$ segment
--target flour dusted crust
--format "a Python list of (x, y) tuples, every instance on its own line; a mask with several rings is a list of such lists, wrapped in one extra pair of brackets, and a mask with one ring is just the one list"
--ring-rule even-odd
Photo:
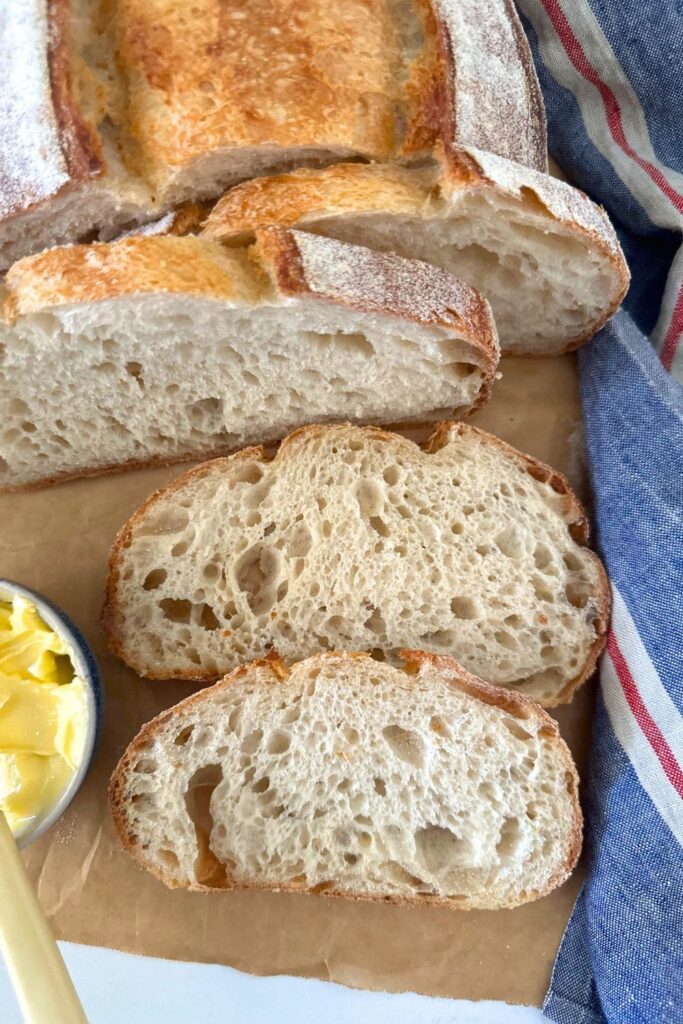
[(44, 0), (18, 0), (4, 5), (0, 15), (0, 110), (2, 114), (3, 132), (0, 156), (0, 219), (15, 216), (60, 193), (63, 189), (101, 173), (103, 169), (99, 144), (92, 127), (85, 119), (73, 94), (69, 65), (68, 30), (69, 0), (55, 0), (47, 5)]
[(266, 263), (270, 263), (279, 287), (284, 294), (297, 295), (306, 294), (342, 303), (357, 309), (381, 313), (390, 312), (426, 325), (437, 324), (457, 328), (479, 344), (483, 353), (495, 353), (497, 341), (488, 303), (465, 283), (424, 262), (399, 257), (392, 253), (380, 253), (361, 247), (350, 247), (334, 240), (299, 231), (270, 228), (261, 232), (253, 252)]
[(435, 39), (440, 64), (435, 91), (437, 96), (442, 92), (441, 122), (436, 138), (447, 147), (457, 149), (471, 147), (487, 150), (541, 171), (547, 171), (547, 133), (543, 100), (528, 44), (512, 0), (484, 4), (476, 0), (432, 0)]
[[(360, 900), (381, 900), (403, 905), (428, 903), (460, 909), (512, 907), (543, 896), (567, 879), (578, 859), (582, 841), (582, 817), (578, 799), (578, 778), (570, 754), (554, 722), (531, 699), (490, 686), (465, 671), (455, 660), (418, 651), (403, 651), (400, 669), (378, 664), (364, 654), (330, 652), (289, 667), (275, 657), (243, 665), (213, 687), (193, 695), (144, 726), (123, 755), (110, 781), (110, 805), (119, 840), (134, 859), (168, 886), (212, 892), (240, 889), (310, 893)], [(336, 877), (334, 869), (320, 882), (313, 864), (305, 868), (314, 878), (308, 882), (306, 872), (292, 881), (283, 871), (253, 870), (245, 877), (243, 865), (221, 859), (222, 847), (232, 839), (225, 831), (223, 807), (212, 802), (211, 822), (187, 822), (185, 804), (176, 805), (177, 780), (202, 773), (202, 761), (215, 761), (213, 732), (242, 730), (240, 705), (255, 694), (274, 708), (259, 720), (260, 729), (277, 728), (279, 716), (294, 724), (283, 728), (296, 738), (296, 709), (307, 698), (308, 679), (323, 678), (336, 673), (342, 690), (358, 689), (353, 709), (372, 733), (372, 718), (383, 715), (380, 707), (373, 712), (374, 684), (389, 684), (397, 718), (414, 703), (412, 689), (422, 702), (433, 687), (436, 714), (425, 735), (441, 737), (435, 742), (458, 745), (447, 723), (451, 702), (465, 704), (484, 730), (502, 719), (507, 740), (490, 756), (504, 771), (506, 758), (516, 759), (510, 735), (523, 742), (540, 742), (544, 751), (542, 767), (548, 809), (553, 805), (553, 819), (524, 825), (554, 833), (555, 864), (530, 862), (526, 870), (516, 863), (518, 882), (511, 884), (501, 864), (490, 876), (501, 876), (477, 890), (452, 892), (453, 880), (444, 884), (413, 877), (416, 869), (408, 844), (399, 861), (363, 868), (364, 851), (373, 860), (367, 837), (382, 830), (381, 824), (363, 815), (358, 819), (368, 831), (359, 851), (341, 859), (338, 848), (328, 851), (329, 858), (354, 866)], [(279, 770), (264, 752), (254, 754), (250, 724), (239, 735), (257, 774), (253, 790), (262, 796), (270, 781), (258, 778), (270, 769)], [(446, 829), (432, 821), (423, 832), (436, 833), (437, 846), (428, 851), (427, 875), (447, 873)], [(350, 842), (342, 836), (343, 848), (355, 850), (356, 819), (344, 812), (345, 792), (354, 788), (347, 780), (339, 797), (340, 835), (350, 828)], [(412, 761), (416, 750), (401, 727), (395, 732), (398, 756)], [(365, 743), (361, 755), (383, 775), (384, 753)], [(336, 735), (332, 714), (326, 728), (332, 743), (353, 744), (352, 734)], [(300, 751), (291, 770), (310, 774), (302, 758), (316, 758), (316, 750)], [(419, 801), (419, 787), (425, 783), (419, 772), (410, 779), (408, 799)], [(309, 813), (300, 822), (314, 834), (325, 820)], [(353, 778), (359, 753), (347, 754), (333, 768), (348, 766)], [(167, 758), (178, 762), (172, 779), (167, 775)], [(206, 754), (199, 738), (196, 748), (193, 734), (207, 736)], [(430, 791), (444, 784), (430, 774)], [(272, 845), (274, 823), (264, 822)], [(226, 756), (221, 775), (233, 769)], [(446, 806), (450, 797), (445, 791), (440, 798)], [(481, 840), (485, 842), (482, 804)], [(419, 733), (424, 723), (412, 718)], [(372, 805), (378, 798), (368, 795), (365, 801)], [(391, 783), (388, 798), (396, 800)], [(256, 827), (262, 827), (256, 808)]]

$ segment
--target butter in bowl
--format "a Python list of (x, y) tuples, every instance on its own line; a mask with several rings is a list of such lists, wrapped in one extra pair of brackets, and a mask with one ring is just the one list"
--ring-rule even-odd
[(42, 835), (66, 809), (85, 777), (94, 753), (102, 710), (102, 687), (98, 668), (86, 641), (67, 616), (43, 597), (23, 586), (0, 579), (0, 807), (18, 844), (23, 846)]

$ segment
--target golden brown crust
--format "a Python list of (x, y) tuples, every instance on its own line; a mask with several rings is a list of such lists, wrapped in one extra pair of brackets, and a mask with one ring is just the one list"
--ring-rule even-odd
[[(572, 805), (571, 845), (565, 861), (542, 889), (521, 892), (519, 900), (499, 904), (500, 908), (511, 908), (542, 897), (564, 882), (575, 866), (581, 851), (583, 818), (578, 797), (579, 778), (570, 751), (561, 736), (556, 722), (534, 701), (524, 695), (491, 685), (468, 672), (454, 659), (417, 650), (401, 651), (407, 683), (418, 676), (422, 667), (431, 664), (451, 676), (447, 680), (450, 685), (489, 706), (499, 708), (523, 721), (534, 720), (541, 723), (539, 731), (556, 745), (565, 765), (568, 794)], [(109, 803), (115, 830), (122, 845), (133, 859), (170, 888), (182, 888), (205, 892), (217, 892), (252, 890), (315, 894), (367, 902), (389, 902), (396, 905), (425, 905), (446, 906), (461, 910), (474, 909), (469, 901), (454, 902), (446, 898), (419, 893), (413, 898), (348, 893), (334, 889), (333, 883), (328, 887), (307, 888), (304, 884), (275, 885), (235, 883), (225, 875), (225, 886), (188, 885), (161, 869), (147, 858), (127, 824), (125, 806), (127, 799), (126, 776), (133, 763), (148, 746), (156, 731), (180, 712), (192, 709), (206, 699), (207, 691), (203, 689), (163, 712), (141, 728), (124, 752), (111, 777), (109, 785)], [(258, 667), (268, 668), (279, 683), (291, 677), (291, 669), (274, 654), (240, 666), (215, 684), (212, 689), (225, 689), (235, 685), (246, 675)], [(364, 652), (325, 652), (306, 660), (311, 661), (338, 659), (371, 660), (371, 656)]]
[(48, 62), (54, 109), (60, 129), (63, 150), (71, 179), (74, 183), (102, 175), (106, 169), (100, 139), (95, 127), (87, 121), (78, 103), (73, 86), (72, 77), (73, 52), (70, 38), (71, 0), (47, 0), (48, 14)]
[(243, 4), (227, 4), (220, 0), (198, 0), (192, 8), (165, 0), (120, 0), (118, 51), (122, 69), (131, 83), (128, 130), (136, 142), (139, 168), (162, 193), (188, 168), (211, 152), (262, 150), (282, 166), (284, 155), (277, 149), (309, 149), (344, 156), (356, 153), (377, 159), (389, 158), (394, 148), (395, 52), (394, 27), (384, 0), (345, 0), (342, 4), (316, 0), (251, 0), (247, 10)]
[(306, 228), (309, 221), (349, 213), (357, 214), (384, 211), (418, 216), (429, 204), (430, 188), (425, 175), (420, 171), (392, 165), (373, 165), (340, 163), (322, 170), (300, 169), (286, 174), (255, 178), (229, 189), (212, 209), (203, 226), (202, 236), (232, 244), (253, 238), (255, 231), (273, 225)]
[(126, 295), (150, 293), (173, 293), (243, 303), (255, 300), (260, 290), (254, 276), (242, 254), (235, 250), (227, 250), (219, 244), (189, 236), (135, 236), (108, 243), (57, 247), (20, 260), (11, 267), (5, 281), (7, 296), (4, 306), (4, 318), (11, 322), (21, 315), (47, 308), (75, 303), (89, 303)]
[[(277, 462), (294, 456), (299, 444), (334, 431), (346, 431), (352, 424), (314, 424), (298, 428), (283, 439), (272, 456), (266, 454), (265, 447), (249, 447), (220, 460), (204, 463), (188, 471), (155, 492), (139, 507), (117, 534), (110, 552), (102, 620), (107, 643), (111, 652), (144, 678), (162, 680), (168, 677), (164, 674), (146, 671), (124, 647), (121, 610), (117, 598), (120, 562), (123, 550), (129, 546), (136, 526), (156, 503), (184, 488), (187, 483), (219, 468), (217, 463), (241, 459), (258, 459), (265, 462)], [(540, 461), (519, 451), (496, 436), (462, 422), (444, 421), (438, 424), (430, 438), (421, 445), (386, 429), (370, 426), (359, 428), (374, 439), (410, 450), (417, 446), (430, 455), (448, 444), (453, 434), (475, 438), (483, 444), (491, 444), (501, 449), (536, 480), (550, 485), (564, 500), (564, 518), (573, 541), (587, 549), (589, 538), (587, 520), (583, 509), (564, 476)], [(604, 566), (596, 554), (587, 550), (599, 576), (599, 588), (592, 598), (595, 605), (595, 638), (580, 672), (564, 686), (554, 699), (544, 701), (544, 706), (553, 707), (570, 702), (575, 692), (592, 674), (606, 642), (611, 610), (611, 590)], [(214, 673), (176, 672), (174, 678), (203, 683), (214, 683), (218, 677)], [(505, 691), (525, 700), (531, 699), (512, 689)]]

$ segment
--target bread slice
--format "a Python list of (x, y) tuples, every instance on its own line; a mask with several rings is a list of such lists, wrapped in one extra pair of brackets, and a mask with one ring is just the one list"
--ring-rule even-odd
[(468, 426), (444, 422), (424, 449), (396, 434), (346, 425), (311, 427), (288, 436), (271, 462), (259, 447), (197, 467), (152, 496), (121, 530), (112, 551), (104, 620), (111, 648), (139, 673), (150, 678), (216, 679), (243, 662), (276, 650), (289, 662), (329, 649), (368, 650), (394, 661), (403, 645), (449, 655), (480, 677), (524, 692), (548, 706), (566, 701), (592, 670), (604, 642), (609, 608), (608, 588), (600, 561), (587, 547), (587, 521), (563, 477), (488, 434)]
[(580, 853), (582, 819), (577, 797), (578, 775), (555, 723), (532, 701), (482, 683), (450, 659), (409, 651), (401, 668), (378, 663), (365, 655), (336, 653), (316, 656), (288, 668), (281, 662), (255, 661), (165, 712), (144, 727), (125, 752), (110, 782), (113, 819), (122, 843), (135, 859), (170, 887), (200, 890), (246, 888), (296, 891), (402, 903), (437, 903), (461, 909), (512, 907), (544, 895), (567, 878)]
[(161, 0), (120, 0), (107, 4), (83, 0), (19, 0), (0, 9), (0, 105), (4, 129), (0, 149), (0, 268), (48, 246), (95, 236), (110, 239), (124, 227), (157, 218), (182, 201), (216, 197), (229, 185), (255, 175), (306, 165), (322, 166), (341, 159), (406, 160), (428, 158), (437, 139), (444, 138), (454, 145), (476, 145), (545, 168), (546, 136), (543, 105), (529, 49), (511, 0), (447, 0), (338, 0), (333, 5), (314, 0), (250, 0), (248, 6), (208, 0), (190, 6)]
[(203, 236), (234, 243), (251, 237), (254, 230), (274, 223), (423, 259), (460, 277), (485, 295), (491, 304), (503, 352), (527, 355), (556, 355), (588, 340), (618, 308), (628, 286), (629, 272), (613, 229), (605, 213), (574, 187), (549, 176), (479, 151), (444, 156), (439, 170), (343, 164), (320, 171), (302, 170), (290, 174), (251, 180), (227, 192), (206, 221)]
[(166, 462), (228, 451), (257, 440), (277, 439), (303, 423), (350, 417), (363, 422), (422, 421), (456, 411), (462, 415), (486, 401), (498, 361), (497, 339), (487, 303), (470, 288), (431, 266), (300, 233), (269, 229), (251, 250), (226, 250), (218, 243), (187, 237), (131, 237), (115, 243), (53, 249), (15, 264), (6, 278), (8, 292), (0, 334), (5, 359), (0, 367), (0, 402), (5, 411), (0, 438), (0, 483), (12, 487), (156, 461)]

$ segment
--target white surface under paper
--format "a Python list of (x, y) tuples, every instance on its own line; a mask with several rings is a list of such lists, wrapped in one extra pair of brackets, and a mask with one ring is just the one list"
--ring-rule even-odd
[[(91, 1024), (187, 1024), (201, 1019), (202, 1024), (287, 1024), (318, 1024), (321, 1020), (336, 1024), (469, 1024), (544, 1024), (547, 1019), (535, 1008), (508, 1005), (497, 1002), (473, 1002), (421, 996), (409, 993), (395, 994), (361, 991), (322, 981), (289, 977), (255, 977), (224, 966), (188, 963), (136, 956), (106, 949), (63, 942), (60, 947)], [(21, 1024), (21, 1018), (4, 965), (0, 962), (0, 1014), (3, 1024)]]

